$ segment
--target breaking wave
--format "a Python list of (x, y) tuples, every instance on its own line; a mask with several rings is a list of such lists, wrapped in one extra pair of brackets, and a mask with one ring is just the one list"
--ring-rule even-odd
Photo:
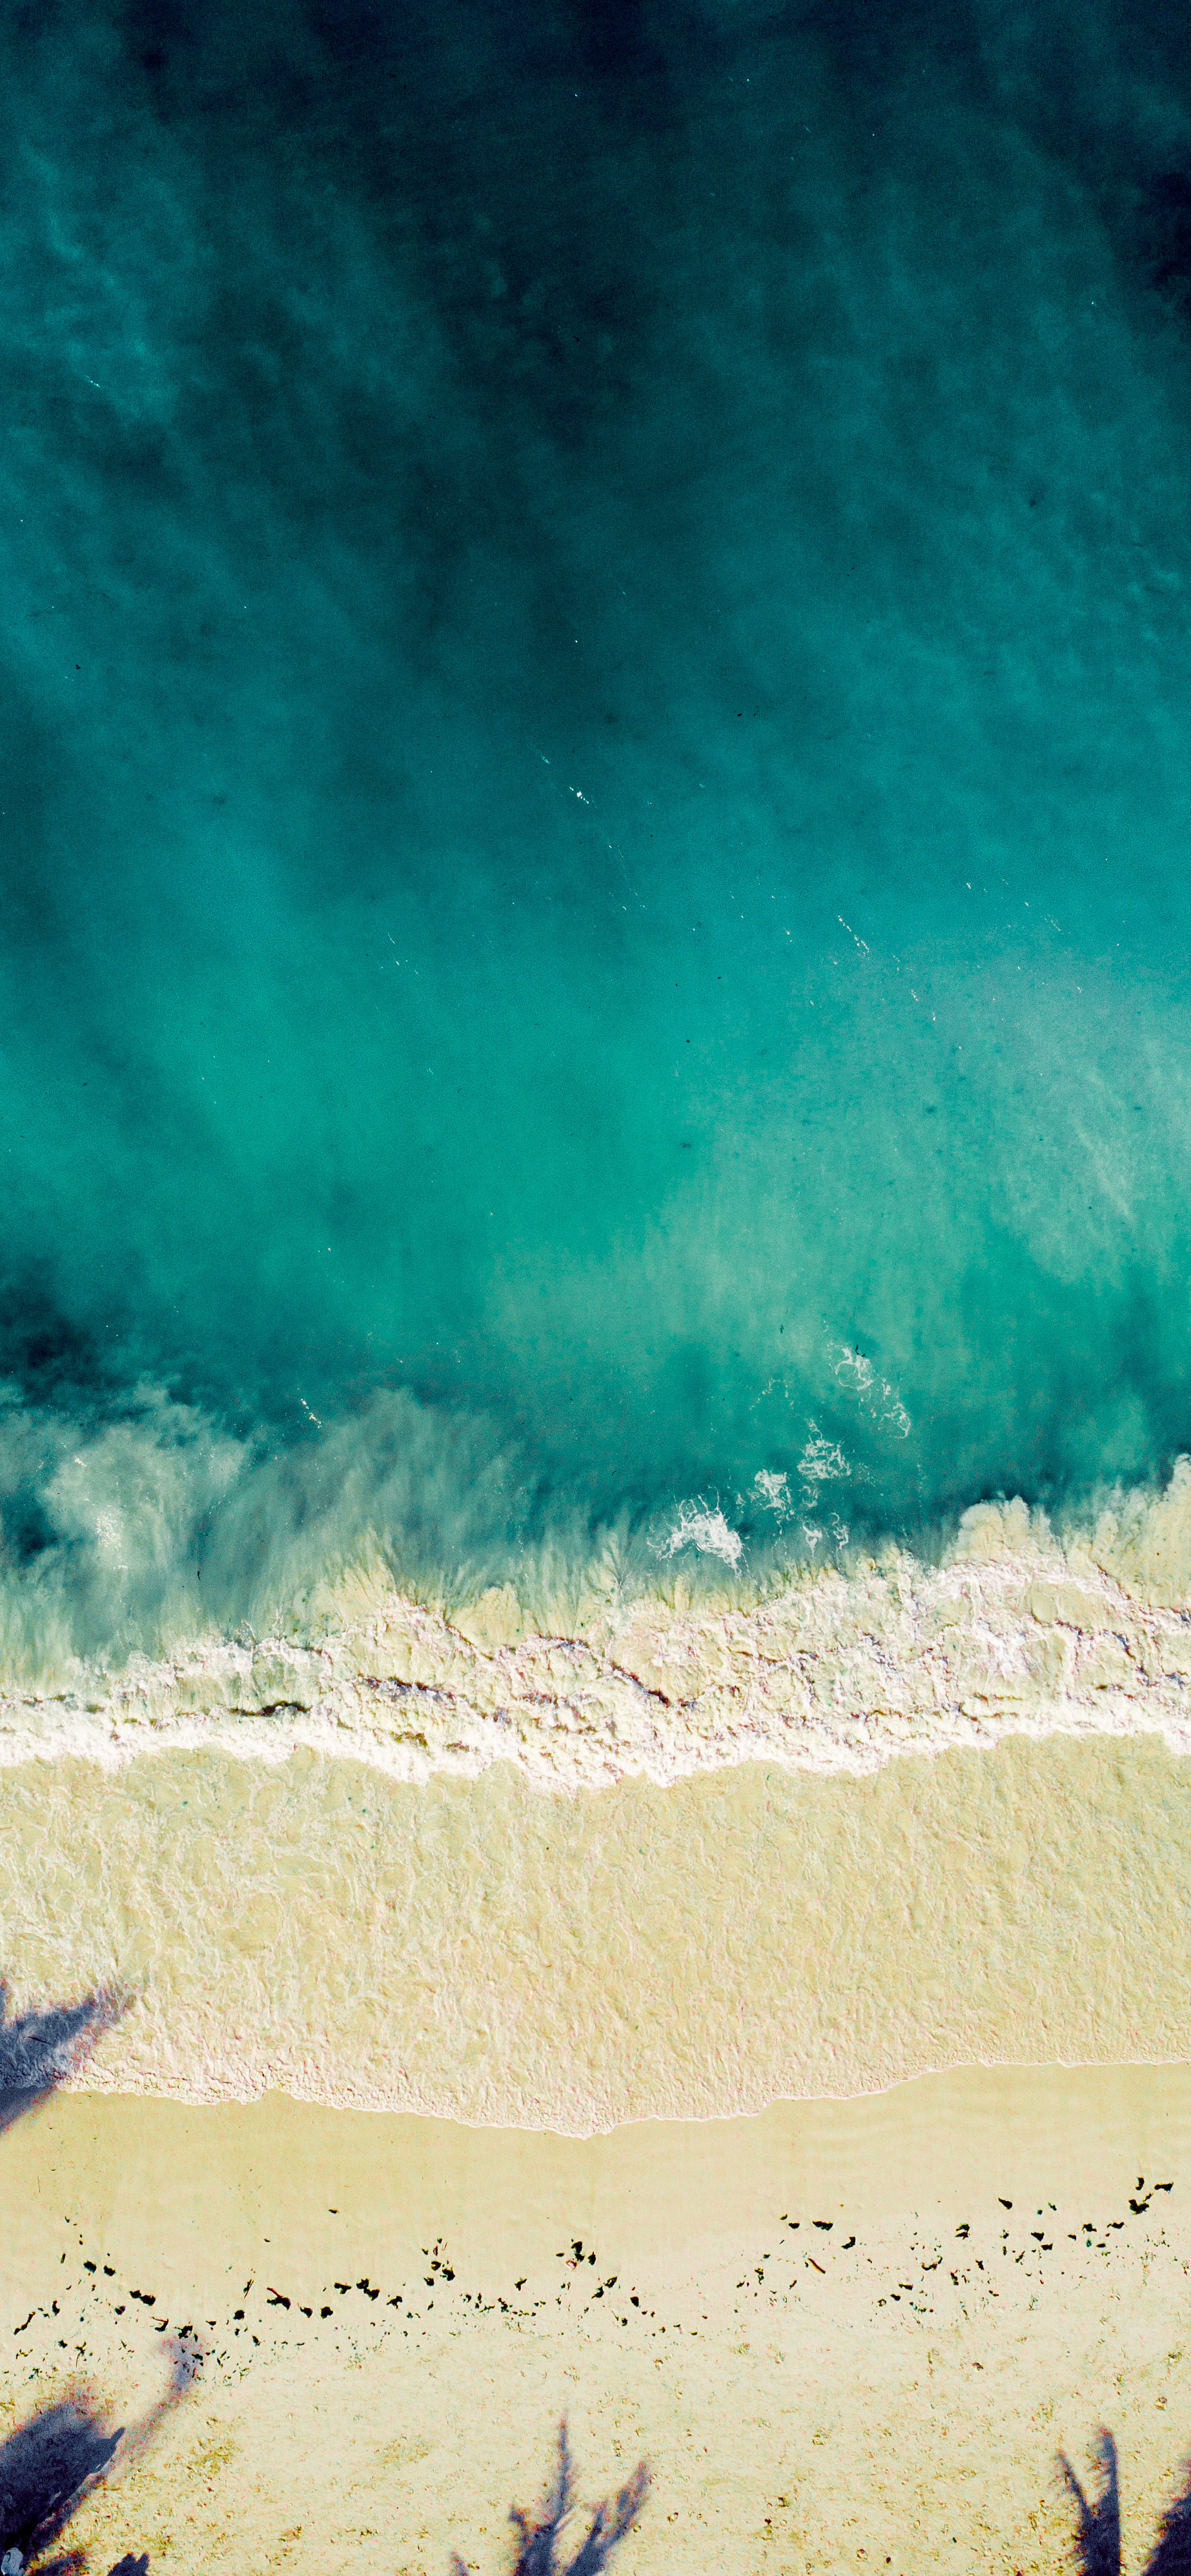
[[(499, 1585), (513, 1588), (525, 1623), (553, 1631), (572, 1627), (610, 1597), (687, 1592), (754, 1600), (815, 1562), (844, 1563), (858, 1514), (841, 1515), (840, 1496), (865, 1490), (875, 1508), (880, 1488), (871, 1470), (811, 1420), (793, 1469), (758, 1462), (731, 1492), (636, 1494), (602, 1508), (485, 1413), (424, 1403), (406, 1389), (380, 1390), (351, 1415), (327, 1422), (303, 1404), (304, 1427), (296, 1436), (265, 1420), (244, 1431), (146, 1379), (100, 1406), (29, 1405), (13, 1386), (0, 1390), (0, 1681), (55, 1680), (82, 1660), (116, 1668), (129, 1654), (168, 1655), (192, 1643), (251, 1638), (273, 1630), (308, 1638), (321, 1633), (341, 1586), (364, 1577), (449, 1611)], [(863, 1435), (871, 1376), (849, 1352)]]
[[(761, 1465), (737, 1492), (680, 1494), (601, 1519), (533, 1474), (532, 1461), (483, 1417), (430, 1409), (402, 1390), (377, 1395), (356, 1415), (284, 1445), (266, 1430), (240, 1436), (146, 1383), (110, 1418), (88, 1422), (7, 1402), (0, 1416), (0, 1705), (12, 1760), (31, 1704), (116, 1713), (131, 1745), (141, 1720), (187, 1726), (205, 1710), (234, 1727), (273, 1707), (359, 1734), (367, 1759), (376, 1755), (372, 1684), (451, 1685), (430, 1736), (480, 1763), (521, 1743), (532, 1770), (543, 1753), (535, 1656), (542, 1641), (571, 1641), (584, 1675), (567, 1741), (584, 1778), (616, 1776), (635, 1741), (640, 1767), (660, 1777), (763, 1746), (797, 1761), (870, 1764), (911, 1736), (929, 1745), (964, 1739), (969, 1726), (1161, 1724), (1179, 1742), (1191, 1654), (1191, 1462), (1179, 1458), (1165, 1486), (1113, 1486), (1051, 1516), (1016, 1499), (982, 1502), (919, 1536), (849, 1528), (837, 1506), (853, 1470), (842, 1445), (811, 1424), (794, 1470)], [(525, 1692), (500, 1657), (527, 1656)], [(653, 1697), (619, 1705), (623, 1676)]]

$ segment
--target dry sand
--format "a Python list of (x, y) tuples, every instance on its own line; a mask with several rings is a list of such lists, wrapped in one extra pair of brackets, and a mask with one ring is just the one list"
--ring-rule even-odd
[(559, 2413), (569, 2413), (584, 2494), (594, 2499), (645, 2453), (655, 2477), (644, 2519), (617, 2562), (625, 2576), (673, 2570), (1054, 2569), (1068, 2560), (1072, 2518), (1056, 2459), (1062, 2444), (1085, 2470), (1101, 2422), (1120, 2442), (1127, 2568), (1140, 2567), (1191, 2446), (1191, 2071), (955, 2072), (854, 2104), (780, 2104), (753, 2120), (636, 2126), (588, 2142), (301, 2106), (282, 2099), (210, 2108), (62, 2095), (0, 2140), (4, 2177), (0, 2318), (8, 2422), (84, 2380), (125, 2424), (154, 2407), (182, 2351), (181, 2395), (72, 2527), (98, 2571), (130, 2549), (181, 2576), (218, 2563), (326, 2571), (362, 2567), (446, 2576), (450, 2549), (487, 2576), (511, 2565), (508, 2506), (539, 2495)]

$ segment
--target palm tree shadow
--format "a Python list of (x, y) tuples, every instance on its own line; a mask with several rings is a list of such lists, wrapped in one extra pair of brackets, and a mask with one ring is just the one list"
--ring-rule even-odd
[(5, 2558), (16, 2549), (25, 2565), (50, 2550), (78, 2508), (102, 2478), (123, 2437), (124, 2427), (105, 2433), (99, 2416), (88, 2404), (68, 2399), (47, 2407), (13, 2433), (0, 2449), (0, 2534)]
[[(1081, 2576), (1120, 2576), (1121, 2539), (1117, 2450), (1111, 2434), (1101, 2431), (1097, 2452), (1105, 2477), (1100, 2497), (1092, 2504), (1065, 2455), (1060, 2453), (1060, 2465), (1077, 2507), (1076, 2561)], [(1144, 2576), (1191, 2576), (1191, 2477), (1181, 2493), (1169, 2507), (1160, 2526), (1158, 2538), (1145, 2566)]]
[(1069, 2489), (1075, 2499), (1078, 2517), (1076, 2552), (1080, 2576), (1120, 2576), (1120, 2523), (1118, 2461), (1114, 2438), (1104, 2429), (1098, 2439), (1097, 2454), (1106, 2478), (1100, 2497), (1093, 2505), (1064, 2453), (1059, 2460)]
[(100, 1989), (76, 2003), (8, 2017), (8, 1984), (0, 1978), (0, 2134), (44, 2101), (51, 2092), (78, 2070), (100, 2037), (118, 2022), (131, 1999), (120, 1987)]
[(1191, 2480), (1168, 2509), (1161, 2526), (1158, 2540), (1148, 2561), (1145, 2576), (1191, 2576)]
[[(573, 2510), (575, 2481), (565, 2417), (559, 2426), (557, 2467), (541, 2519), (535, 2523), (520, 2508), (512, 2507), (510, 2517), (521, 2537), (513, 2576), (556, 2576), (558, 2534)], [(576, 2553), (567, 2563), (566, 2576), (598, 2576), (611, 2554), (636, 2522), (646, 2499), (651, 2478), (647, 2464), (642, 2460), (624, 2487), (610, 2500), (606, 2499), (595, 2508), (591, 2524)], [(469, 2576), (464, 2563), (456, 2553), (452, 2558), (453, 2576)]]
[[(50, 2556), (70, 2521), (99, 2485), (120, 2448), (122, 2462), (135, 2456), (146, 2446), (163, 2418), (189, 2389), (199, 2358), (175, 2346), (171, 2381), (163, 2398), (129, 2435), (122, 2425), (109, 2432), (97, 2407), (84, 2395), (70, 2395), (42, 2409), (0, 2444), (0, 2566), (6, 2576), (80, 2576), (86, 2565), (85, 2552), (77, 2549)], [(148, 2576), (148, 2557), (126, 2554), (109, 2576)]]

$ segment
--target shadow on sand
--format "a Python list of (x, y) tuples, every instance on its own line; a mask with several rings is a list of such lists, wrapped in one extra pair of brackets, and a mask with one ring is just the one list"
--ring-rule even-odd
[[(171, 2379), (164, 2397), (129, 2434), (123, 2426), (108, 2431), (101, 2412), (86, 2393), (68, 2395), (42, 2409), (0, 2444), (0, 2576), (80, 2576), (87, 2563), (83, 2549), (52, 2554), (67, 2525), (104, 2478), (118, 2451), (123, 2464), (147, 2446), (163, 2417), (189, 2389), (201, 2354), (174, 2345)], [(0, 2134), (78, 2071), (100, 2037), (120, 2019), (132, 1998), (123, 1987), (101, 1989), (75, 2003), (9, 2016), (7, 1983), (0, 1978)], [(110, 2576), (148, 2576), (149, 2556), (127, 2553), (110, 2569)]]
[[(145, 2449), (163, 2420), (190, 2388), (199, 2358), (175, 2346), (170, 2384), (160, 2401), (131, 2432), (120, 2426), (108, 2431), (100, 2411), (86, 2395), (66, 2396), (22, 2424), (0, 2447), (0, 2568), (5, 2576), (69, 2576), (80, 2576), (86, 2565), (86, 2552), (76, 2549), (52, 2556), (65, 2528), (103, 2479), (117, 2454), (123, 2466)], [(128, 2553), (110, 2570), (110, 2576), (147, 2576), (148, 2556)]]
[[(1060, 2454), (1060, 2464), (1077, 2509), (1076, 2562), (1081, 2576), (1121, 2576), (1121, 2537), (1117, 2450), (1112, 2436), (1105, 2430), (1099, 2435), (1098, 2454), (1104, 2483), (1097, 2501), (1091, 2502), (1065, 2455)], [(1165, 2513), (1157, 2540), (1145, 2566), (1144, 2576), (1191, 2576), (1191, 2480)]]
[[(565, 2418), (559, 2426), (557, 2468), (541, 2520), (535, 2523), (521, 2509), (513, 2507), (509, 2515), (521, 2538), (513, 2576), (555, 2576), (557, 2543), (562, 2526), (573, 2511), (575, 2482)], [(614, 2499), (599, 2503), (577, 2551), (567, 2561), (566, 2576), (599, 2576), (613, 2550), (630, 2530), (642, 2510), (649, 2488), (649, 2469), (643, 2460)], [(456, 2553), (452, 2559), (453, 2576), (469, 2576), (464, 2563)]]
[(16, 2120), (39, 2105), (56, 2087), (77, 2072), (100, 2037), (118, 2022), (132, 1998), (121, 1988), (102, 1989), (76, 2003), (8, 2017), (8, 1985), (0, 1978), (0, 2133), (8, 2129)]

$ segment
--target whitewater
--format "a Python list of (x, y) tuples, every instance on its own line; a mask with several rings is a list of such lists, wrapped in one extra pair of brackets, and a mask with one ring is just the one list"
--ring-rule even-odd
[[(210, 1748), (279, 1762), (298, 1747), (371, 1765), (397, 1780), (477, 1776), (496, 1760), (511, 1763), (538, 1789), (573, 1790), (640, 1776), (658, 1783), (752, 1759), (828, 1773), (872, 1771), (898, 1753), (999, 1742), (1008, 1734), (1153, 1732), (1177, 1753), (1191, 1752), (1191, 1613), (1186, 1606), (1191, 1535), (1191, 1461), (1180, 1460), (1164, 1495), (1118, 1495), (1086, 1533), (1062, 1540), (1021, 1502), (972, 1506), (935, 1566), (899, 1551), (762, 1585), (758, 1598), (716, 1599), (676, 1574), (667, 1587), (633, 1590), (611, 1551), (583, 1569), (580, 1615), (571, 1626), (537, 1634), (512, 1582), (486, 1587), (451, 1612), (399, 1595), (383, 1567), (363, 1567), (313, 1592), (300, 1625), (236, 1643), (195, 1636), (157, 1660), (136, 1652), (114, 1667), (74, 1659), (51, 1681), (7, 1687), (0, 1698), (0, 1764), (72, 1754), (109, 1767), (153, 1750)], [(718, 1509), (677, 1515), (663, 1557), (691, 1548), (740, 1568), (741, 1543)]]

